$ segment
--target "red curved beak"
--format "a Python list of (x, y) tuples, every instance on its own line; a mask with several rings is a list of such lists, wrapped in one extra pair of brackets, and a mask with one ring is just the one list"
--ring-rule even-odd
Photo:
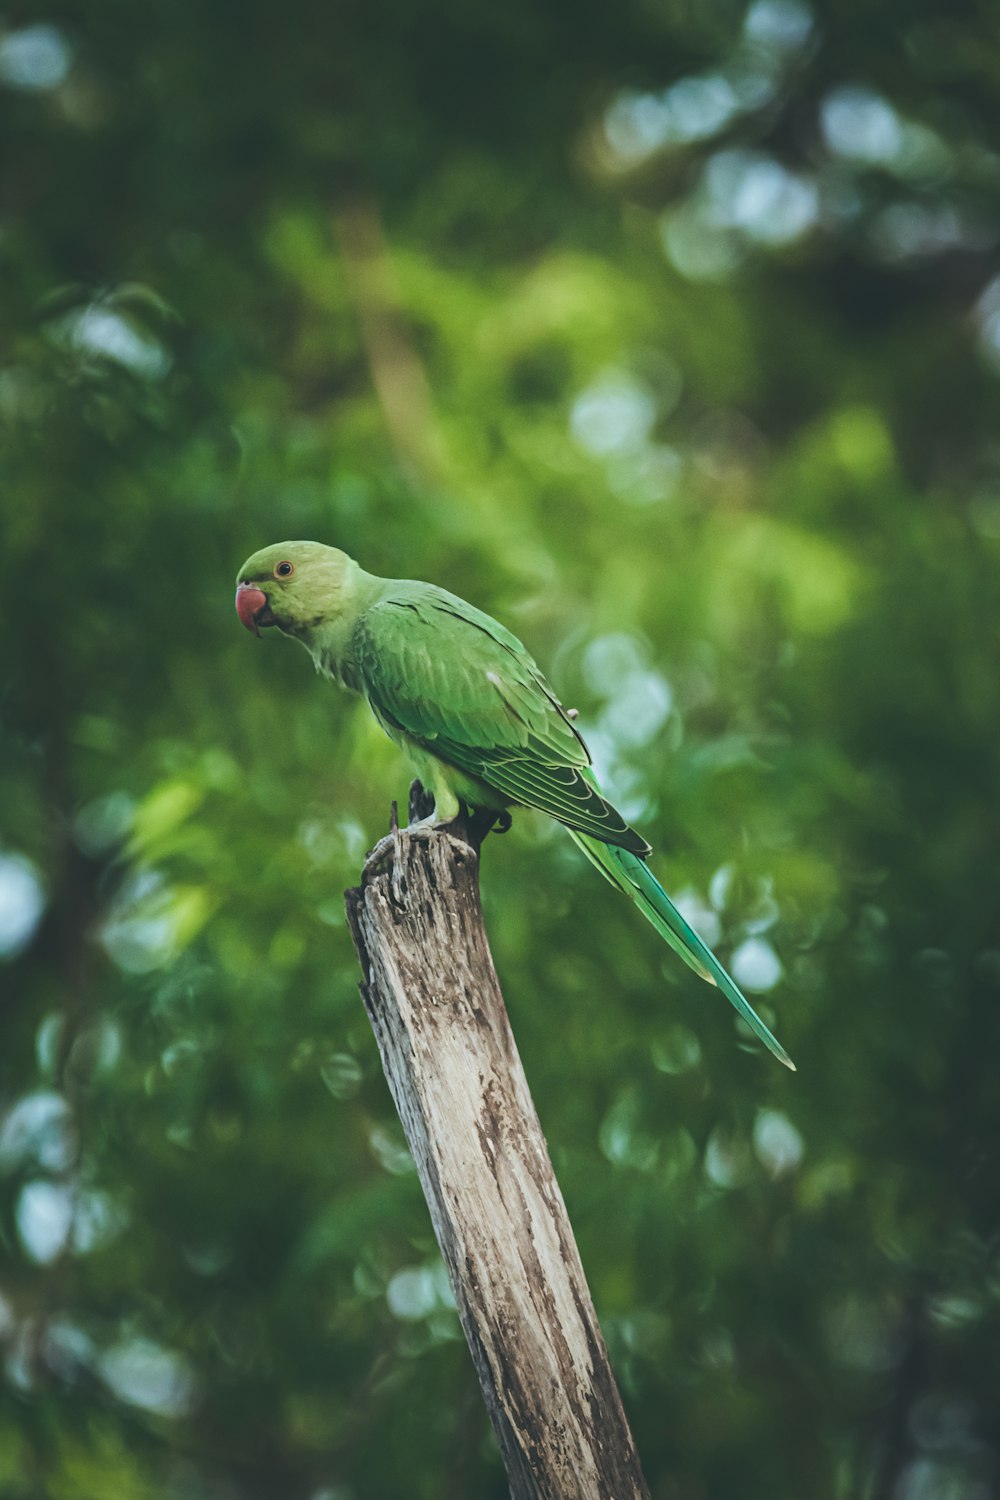
[(235, 601), (236, 610), (240, 620), (246, 629), (259, 635), (259, 617), (268, 606), (268, 598), (262, 590), (249, 584), (242, 583), (237, 586)]

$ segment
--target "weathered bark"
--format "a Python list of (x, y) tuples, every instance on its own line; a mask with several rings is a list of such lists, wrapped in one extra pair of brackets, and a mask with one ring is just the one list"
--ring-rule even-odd
[(477, 831), (459, 823), (449, 831), (393, 831), (366, 864), (361, 888), (347, 893), (348, 914), (364, 976), (362, 992), (393, 1096), (416, 1163), (487, 1407), (508, 1473), (514, 1500), (627, 1500), (648, 1495), (568, 1220), (507, 1018), (486, 937), (479, 898)]

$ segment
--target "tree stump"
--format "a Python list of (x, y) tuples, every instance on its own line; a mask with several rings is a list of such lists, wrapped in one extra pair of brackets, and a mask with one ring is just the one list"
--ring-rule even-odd
[(446, 830), (395, 828), (367, 859), (360, 888), (347, 892), (348, 916), (364, 977), (361, 989), (389, 1084), (421, 1182), (515, 1500), (631, 1500), (648, 1495), (562, 1198), (511, 1031), (484, 929), (478, 886), (480, 823), (457, 821)]

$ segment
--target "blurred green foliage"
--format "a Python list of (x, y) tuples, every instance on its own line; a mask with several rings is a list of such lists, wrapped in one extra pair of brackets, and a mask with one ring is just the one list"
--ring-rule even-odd
[(364, 712), (315, 680), (305, 654), (237, 628), (231, 583), (245, 554), (288, 535), (341, 544), (374, 572), (434, 579), (501, 617), (528, 642), (585, 728), (608, 788), (657, 847), (656, 867), (756, 997), (801, 1068), (785, 1074), (543, 820), (527, 815), (484, 849), (483, 892), (498, 970), (656, 1500), (813, 1496), (985, 1500), (995, 1483), (1000, 1334), (1000, 785), (1000, 444), (1000, 68), (990, 8), (912, 0), (811, 11), (801, 0), (482, 5), (52, 2), (6, 10), (0, 37), (5, 184), (0, 215), (0, 494), (4, 538), (0, 843), (1, 1495), (16, 1500), (446, 1500), (506, 1493), (421, 1198), (360, 1004), (342, 901), (408, 772)]

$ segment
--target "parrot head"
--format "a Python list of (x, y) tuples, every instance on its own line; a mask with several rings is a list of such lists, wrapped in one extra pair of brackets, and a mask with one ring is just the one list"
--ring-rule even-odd
[(236, 611), (243, 625), (258, 635), (261, 628), (275, 626), (285, 634), (300, 637), (338, 615), (345, 606), (352, 591), (351, 586), (360, 571), (357, 564), (342, 551), (311, 541), (287, 541), (264, 548), (248, 558), (239, 571), (236, 586)]

